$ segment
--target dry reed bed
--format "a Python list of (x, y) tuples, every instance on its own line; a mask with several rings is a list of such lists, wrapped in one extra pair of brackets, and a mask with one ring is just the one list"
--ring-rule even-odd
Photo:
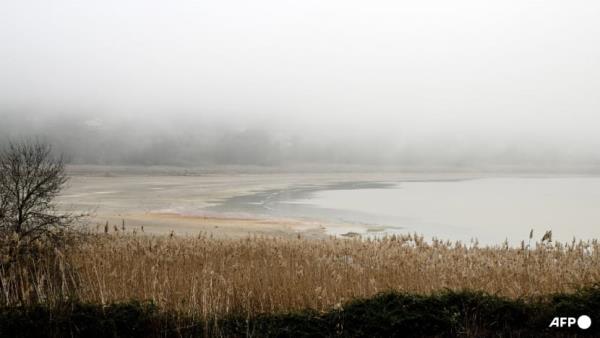
[(185, 237), (93, 234), (69, 252), (0, 271), (0, 295), (3, 306), (31, 302), (52, 303), (73, 299), (104, 304), (135, 299), (153, 301), (166, 311), (174, 310), (192, 317), (207, 319), (230, 313), (246, 314), (269, 313), (309, 308), (327, 311), (354, 297), (368, 297), (383, 291), (403, 291), (427, 294), (441, 289), (478, 290), (513, 298), (538, 296), (554, 292), (568, 292), (600, 281), (600, 247), (597, 241), (562, 244), (538, 243), (531, 248), (524, 244), (519, 248), (466, 246), (462, 244), (436, 241), (427, 243), (419, 236), (392, 237), (378, 240), (340, 239), (313, 240), (254, 237), (238, 240), (213, 239), (207, 236)]

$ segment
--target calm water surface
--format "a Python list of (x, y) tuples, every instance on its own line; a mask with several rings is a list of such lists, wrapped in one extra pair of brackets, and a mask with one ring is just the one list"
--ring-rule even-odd
[(236, 197), (217, 206), (214, 210), (245, 212), (257, 214), (304, 218), (348, 223), (349, 227), (330, 229), (331, 234), (339, 234), (350, 231), (373, 236), (395, 233), (417, 232), (429, 238), (434, 236), (443, 239), (468, 241), (476, 237), (481, 243), (498, 244), (507, 239), (512, 244), (528, 239), (529, 231), (534, 228), (535, 238), (540, 239), (545, 230), (552, 230), (555, 240), (570, 241), (574, 237), (581, 239), (600, 238), (600, 178), (595, 177), (575, 178), (490, 178), (454, 181), (422, 181), (371, 183), (346, 183), (325, 187), (295, 187), (287, 190), (261, 192), (253, 195)]

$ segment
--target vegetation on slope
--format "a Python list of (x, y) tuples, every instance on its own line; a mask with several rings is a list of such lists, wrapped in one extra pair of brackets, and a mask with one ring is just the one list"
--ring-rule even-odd
[[(122, 228), (116, 231), (81, 236), (76, 244), (33, 257), (25, 256), (0, 266), (0, 336), (35, 336), (41, 333), (48, 336), (188, 336), (192, 335), (255, 336), (347, 336), (432, 335), (484, 336), (502, 333), (519, 336), (538, 334), (560, 335), (568, 332), (548, 328), (552, 317), (588, 315), (599, 323), (600, 293), (595, 285), (600, 281), (599, 242), (552, 243), (547, 241), (513, 248), (508, 246), (484, 247), (437, 241), (427, 242), (418, 236), (395, 236), (376, 240), (338, 239), (315, 240), (250, 237), (240, 240), (213, 239), (209, 236), (188, 237), (135, 235)], [(589, 330), (573, 332), (579, 334), (598, 333), (593, 325)]]
[(594, 323), (600, 321), (600, 287), (591, 287), (569, 294), (555, 294), (529, 302), (504, 298), (483, 293), (445, 291), (426, 296), (394, 293), (381, 294), (371, 298), (352, 301), (339, 308), (324, 312), (308, 310), (298, 312), (265, 314), (249, 317), (234, 315), (205, 320), (191, 318), (161, 311), (152, 303), (131, 302), (102, 306), (98, 304), (66, 303), (51, 309), (46, 306), (35, 306), (4, 308), (0, 309), (0, 336), (23, 337), (68, 337), (190, 337), (215, 336), (238, 337), (246, 336), (263, 337), (435, 337), (455, 336), (462, 337), (494, 337), (498, 336), (533, 337), (596, 336), (600, 334), (600, 325), (593, 325), (587, 330), (576, 328), (548, 328), (549, 324), (554, 316), (578, 316), (583, 313), (589, 315)]

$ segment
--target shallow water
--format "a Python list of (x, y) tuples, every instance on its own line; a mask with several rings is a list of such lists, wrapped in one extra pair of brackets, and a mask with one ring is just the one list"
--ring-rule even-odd
[(569, 241), (574, 237), (581, 239), (600, 238), (600, 177), (575, 177), (570, 178), (489, 178), (466, 180), (411, 181), (376, 183), (346, 183), (327, 186), (299, 186), (283, 190), (274, 190), (228, 199), (211, 209), (220, 212), (240, 212), (253, 214), (290, 217), (348, 223), (348, 227), (328, 229), (333, 234), (355, 232), (365, 235), (380, 236), (385, 234), (415, 232), (431, 237), (454, 240), (469, 241), (474, 238), (485, 244), (498, 244), (507, 239), (513, 245), (522, 240), (528, 241), (529, 230), (534, 229), (534, 239), (540, 239), (546, 230), (552, 230), (554, 240)]

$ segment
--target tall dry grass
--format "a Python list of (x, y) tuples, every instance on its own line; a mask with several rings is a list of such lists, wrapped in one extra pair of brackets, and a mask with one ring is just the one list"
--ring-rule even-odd
[(395, 290), (426, 294), (443, 289), (463, 290), (480, 290), (512, 298), (536, 296), (554, 292), (565, 292), (600, 281), (600, 247), (597, 241), (563, 244), (538, 243), (531, 248), (524, 243), (521, 247), (483, 247), (438, 241), (426, 242), (419, 236), (390, 237), (378, 240), (342, 239), (313, 240), (252, 237), (241, 240), (213, 239), (207, 236), (192, 237), (131, 235), (91, 234), (68, 251), (0, 267), (0, 301), (2, 306), (32, 303), (52, 304), (76, 299), (84, 302), (107, 303), (133, 300), (152, 300), (162, 309), (201, 319), (210, 319), (232, 313), (252, 315), (308, 308), (325, 310), (337, 307), (345, 301), (357, 297), (368, 297), (383, 291)]

